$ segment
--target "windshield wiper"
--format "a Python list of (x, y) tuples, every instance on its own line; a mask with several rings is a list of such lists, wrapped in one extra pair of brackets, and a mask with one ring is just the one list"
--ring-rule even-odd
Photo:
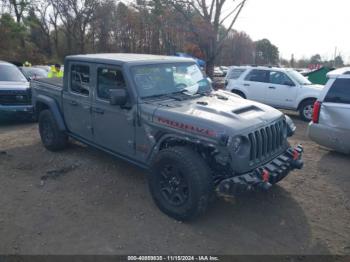
[(175, 96), (172, 96), (173, 93), (168, 93), (170, 94), (157, 94), (145, 97), (144, 98), (144, 99), (155, 98), (161, 98), (163, 97), (170, 98), (174, 99), (178, 101), (179, 101), (183, 100)]

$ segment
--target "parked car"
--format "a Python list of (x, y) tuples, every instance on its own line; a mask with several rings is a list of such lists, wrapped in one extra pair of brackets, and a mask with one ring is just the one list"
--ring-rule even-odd
[(224, 72), (219, 68), (221, 67), (214, 67), (214, 77), (223, 77), (224, 76)]
[(339, 68), (329, 72), (327, 75), (328, 78), (334, 78), (338, 76), (339, 75), (350, 75), (350, 67), (342, 67), (344, 68)]
[(64, 79), (39, 79), (30, 83), (33, 89), (33, 104), (39, 116), (39, 131), (43, 145), (49, 150), (55, 151), (66, 148), (69, 136), (151, 171), (148, 177), (151, 195), (159, 208), (168, 215), (179, 220), (187, 220), (196, 217), (205, 211), (212, 197), (217, 191), (220, 195), (231, 196), (257, 190), (266, 190), (284, 178), (291, 170), (303, 167), (301, 146), (293, 147), (288, 143), (287, 137), (293, 134), (295, 127), (290, 119), (278, 110), (259, 103), (243, 99), (236, 95), (223, 91), (213, 91), (209, 80), (205, 78), (194, 60), (187, 58), (129, 54), (96, 54), (69, 56), (65, 59), (65, 70)]
[(0, 60), (0, 111), (2, 115), (8, 113), (13, 113), (32, 114), (33, 108), (31, 101), (31, 92), (28, 81), (21, 71), (14, 65)]
[(343, 153), (350, 153), (350, 75), (345, 75), (341, 74), (337, 75), (333, 73), (319, 97), (315, 103), (314, 108), (314, 112), (312, 121), (309, 125), (308, 130), (308, 135), (310, 139), (321, 145)]
[(226, 76), (229, 69), (229, 67), (224, 66), (220, 66), (220, 70), (223, 72), (223, 76)]
[(244, 98), (250, 99), (256, 101), (278, 108), (299, 111), (301, 119), (309, 122), (312, 118), (313, 105), (322, 90), (323, 86), (321, 85), (314, 85), (306, 78), (296, 71), (291, 69), (268, 67), (244, 66), (239, 67), (231, 67), (226, 77), (225, 81), (227, 90), (239, 95)]
[(37, 65), (33, 66), (35, 68), (39, 68), (44, 70), (48, 73), (50, 71), (51, 67), (47, 65)]
[(28, 81), (41, 78), (47, 78), (48, 76), (48, 72), (45, 70), (41, 68), (31, 67), (20, 67), (20, 69), (27, 79)]

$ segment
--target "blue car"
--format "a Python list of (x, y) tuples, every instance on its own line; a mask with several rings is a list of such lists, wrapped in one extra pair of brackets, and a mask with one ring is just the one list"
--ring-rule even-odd
[(33, 115), (33, 107), (31, 103), (31, 92), (28, 81), (21, 71), (14, 65), (6, 62), (0, 61), (0, 116), (3, 116), (11, 114), (22, 114)]

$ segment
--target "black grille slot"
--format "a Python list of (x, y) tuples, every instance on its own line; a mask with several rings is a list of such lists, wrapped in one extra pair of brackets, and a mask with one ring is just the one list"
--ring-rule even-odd
[(27, 91), (13, 90), (8, 90), (6, 91), (0, 91), (0, 105), (27, 105), (31, 103), (31, 100), (30, 93)]
[(260, 129), (248, 134), (248, 136), (250, 143), (250, 161), (260, 162), (271, 156), (277, 152), (283, 147), (284, 143), (284, 132), (285, 126), (284, 119), (278, 122), (266, 127)]

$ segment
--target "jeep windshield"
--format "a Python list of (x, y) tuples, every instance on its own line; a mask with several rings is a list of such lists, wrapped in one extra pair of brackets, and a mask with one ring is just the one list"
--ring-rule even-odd
[(212, 90), (211, 83), (205, 78), (197, 65), (190, 63), (171, 63), (167, 64), (156, 64), (135, 66), (131, 69), (133, 78), (137, 87), (140, 98), (146, 98), (166, 96), (173, 96), (177, 94), (184, 94), (188, 96), (194, 96), (198, 94), (208, 93)]

